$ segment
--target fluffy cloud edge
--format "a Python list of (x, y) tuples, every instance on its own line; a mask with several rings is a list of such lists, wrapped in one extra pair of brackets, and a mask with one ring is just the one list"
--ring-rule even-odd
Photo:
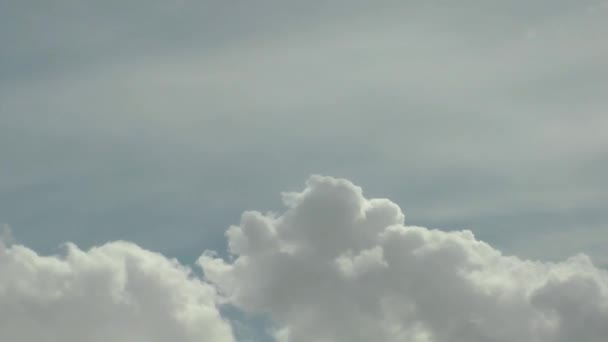
[(208, 280), (235, 305), (246, 311), (269, 314), (276, 325), (276, 338), (280, 341), (368, 341), (372, 339), (385, 341), (478, 342), (486, 341), (507, 342), (518, 340), (549, 342), (580, 340), (599, 342), (608, 334), (608, 273), (594, 265), (588, 256), (580, 254), (558, 263), (534, 261), (504, 255), (498, 250), (479, 240), (469, 231), (443, 231), (405, 225), (403, 213), (397, 205), (386, 199), (366, 199), (361, 188), (346, 180), (316, 175), (310, 178), (303, 191), (284, 194), (285, 213), (265, 214), (255, 211), (245, 212), (239, 225), (232, 226), (226, 233), (231, 256), (227, 261), (205, 252), (198, 261)]
[(284, 213), (244, 212), (240, 223), (226, 230), (230, 256), (222, 258), (212, 251), (205, 251), (196, 262), (204, 272), (202, 279), (176, 260), (123, 241), (111, 242), (85, 251), (68, 242), (64, 255), (41, 256), (28, 247), (10, 242), (9, 230), (5, 228), (0, 246), (0, 340), (39, 341), (192, 341), (235, 342), (235, 324), (219, 310), (225, 303), (245, 312), (267, 316), (272, 320), (275, 339), (280, 342), (370, 341), (457, 342), (508, 342), (519, 340), (536, 342), (603, 341), (608, 331), (608, 273), (594, 265), (588, 256), (580, 254), (558, 263), (533, 261), (505, 255), (488, 244), (478, 240), (470, 231), (443, 231), (405, 225), (405, 216), (399, 206), (387, 199), (367, 199), (360, 188), (348, 180), (316, 175), (310, 178), (302, 191), (283, 194)]
[(192, 274), (191, 269), (158, 253), (151, 252), (129, 242), (117, 241), (98, 246), (85, 251), (70, 243), (65, 244), (65, 255), (41, 256), (26, 246), (0, 243), (0, 340), (29, 342), (50, 341), (142, 341), (173, 341), (177, 342), (204, 341), (233, 342), (234, 338), (229, 322), (221, 316), (217, 303), (218, 299), (215, 289)]

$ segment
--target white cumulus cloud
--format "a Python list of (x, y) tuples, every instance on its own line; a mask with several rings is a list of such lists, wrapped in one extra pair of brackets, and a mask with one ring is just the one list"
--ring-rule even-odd
[(230, 326), (221, 316), (216, 306), (216, 292), (211, 286), (192, 276), (189, 269), (159, 254), (145, 250), (131, 243), (115, 242), (84, 251), (68, 243), (65, 256), (41, 256), (26, 247), (19, 245), (5, 246), (0, 241), (0, 341), (39, 342), (43, 341), (54, 342), (168, 342), (230, 342), (234, 340)]
[[(398, 205), (386, 199), (366, 199), (361, 189), (347, 180), (313, 175), (302, 192), (286, 193), (282, 197), (287, 209), (282, 213), (244, 212), (240, 224), (226, 230), (229, 252), (225, 259), (208, 250), (197, 261), (204, 271), (204, 278), (198, 277), (187, 267), (174, 260), (127, 242), (112, 242), (86, 251), (68, 243), (64, 255), (42, 256), (22, 245), (0, 243), (0, 341), (48, 342), (156, 342), (232, 342), (239, 323), (222, 316), (218, 306), (228, 303), (245, 312), (269, 316), (277, 342), (409, 341), (414, 342), (604, 342), (608, 333), (608, 272), (595, 266), (587, 256), (580, 254), (558, 263), (533, 261), (505, 255), (467, 231), (443, 231), (405, 225), (405, 217)], [(257, 338), (242, 335), (244, 340)]]
[(506, 256), (489, 245), (476, 239), (470, 231), (448, 232), (404, 225), (404, 215), (397, 205), (385, 199), (365, 199), (360, 188), (346, 180), (313, 175), (302, 192), (284, 194), (285, 212), (281, 214), (264, 214), (253, 211), (244, 213), (240, 225), (231, 227), (226, 233), (231, 255), (226, 261), (211, 252), (203, 254), (198, 262), (204, 269), (206, 280), (210, 282), (237, 307), (249, 312), (269, 314), (275, 324), (277, 340), (293, 342), (366, 341), (457, 342), (569, 342), (573, 341), (604, 342), (608, 333), (608, 273), (594, 266), (588, 257), (580, 254), (560, 263), (545, 263)]

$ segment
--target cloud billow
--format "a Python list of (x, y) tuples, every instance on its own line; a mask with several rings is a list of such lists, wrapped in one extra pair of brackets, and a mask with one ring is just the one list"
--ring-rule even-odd
[(608, 272), (594, 266), (588, 257), (581, 254), (559, 263), (547, 263), (508, 256), (476, 238), (470, 231), (443, 231), (405, 225), (405, 216), (396, 204), (386, 199), (366, 199), (361, 189), (347, 180), (313, 175), (308, 181), (304, 191), (283, 194), (284, 213), (244, 212), (240, 224), (227, 229), (229, 253), (225, 259), (210, 251), (205, 251), (196, 263), (205, 271), (202, 279), (177, 261), (127, 242), (113, 242), (85, 251), (69, 243), (63, 256), (42, 256), (22, 245), (0, 243), (0, 340), (27, 342), (49, 341), (76, 342), (126, 341), (229, 342), (237, 340), (233, 331), (240, 323), (222, 315), (220, 306), (229, 304), (245, 312), (269, 316), (277, 342), (411, 341), (416, 342), (569, 342), (574, 341), (603, 342), (608, 334)]
[(124, 242), (113, 242), (87, 251), (83, 251), (68, 243), (66, 256), (40, 256), (30, 249), (19, 245), (5, 246), (0, 243), (0, 341), (39, 342), (105, 342), (109, 341), (126, 342), (192, 342), (197, 341), (230, 342), (234, 341), (230, 325), (220, 315), (215, 302), (217, 298), (213, 288), (192, 276), (187, 268), (159, 254), (147, 251), (133, 244)]
[(235, 305), (246, 311), (269, 314), (276, 326), (276, 336), (278, 341), (355, 341), (510, 342), (514, 341), (563, 342), (577, 340), (592, 342), (604, 341), (608, 333), (608, 274), (594, 266), (587, 256), (579, 255), (560, 263), (544, 263), (508, 256), (478, 240), (468, 231), (448, 232), (404, 225), (404, 215), (397, 205), (385, 199), (365, 199), (360, 188), (345, 180), (313, 175), (303, 191), (283, 195), (287, 210), (281, 214), (244, 212), (240, 225), (231, 227), (226, 233), (232, 257), (227, 260), (219, 259), (212, 253), (205, 253), (199, 260), (207, 279)]

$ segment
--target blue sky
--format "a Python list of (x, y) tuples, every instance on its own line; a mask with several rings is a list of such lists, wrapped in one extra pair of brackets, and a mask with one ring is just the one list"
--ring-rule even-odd
[(280, 209), (279, 191), (297, 189), (312, 172), (343, 177), (359, 182), (370, 195), (391, 198), (405, 209), (409, 222), (446, 229), (467, 228), (509, 252), (550, 260), (583, 250), (604, 261), (600, 247), (605, 244), (607, 145), (606, 95), (608, 88), (606, 4), (598, 1), (468, 1), (456, 4), (448, 2), (311, 2), (292, 4), (276, 1), (222, 3), (199, 1), (128, 1), (82, 2), (61, 0), (43, 4), (32, 1), (4, 1), (1, 6), (0, 113), (0, 220), (11, 226), (18, 240), (48, 252), (67, 240), (87, 246), (114, 239), (127, 239), (176, 256), (223, 243), (222, 233), (246, 209)]
[(84, 249), (121, 239), (192, 264), (206, 248), (227, 254), (226, 228), (239, 222), (245, 210), (282, 212), (281, 191), (300, 191), (312, 173), (349, 179), (362, 187), (366, 198), (389, 198), (404, 211), (406, 224), (449, 230), (471, 229), (475, 236), (508, 254), (534, 260), (557, 261), (578, 253), (588, 254), (596, 265), (607, 267), (608, 175), (608, 3), (600, 0), (462, 1), (232, 1), (156, 0), (148, 1), (3, 0), (0, 4), (0, 223), (10, 227), (15, 241), (43, 254), (57, 253), (64, 242), (72, 242)]

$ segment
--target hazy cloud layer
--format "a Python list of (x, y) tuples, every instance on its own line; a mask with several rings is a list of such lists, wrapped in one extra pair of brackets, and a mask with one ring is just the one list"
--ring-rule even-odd
[(0, 240), (0, 341), (36, 342), (42, 341), (57, 342), (155, 342), (197, 342), (206, 341), (229, 342), (234, 341), (230, 325), (222, 319), (216, 305), (217, 297), (212, 287), (193, 277), (189, 269), (159, 254), (145, 250), (131, 243), (115, 242), (84, 251), (69, 243), (65, 256), (39, 256), (32, 250), (20, 245), (4, 246)]
[(86, 247), (121, 238), (175, 256), (187, 250), (190, 259), (203, 242), (206, 248), (220, 248), (222, 228), (232, 223), (231, 218), (248, 208), (276, 209), (273, 193), (297, 186), (303, 178), (314, 172), (337, 175), (363, 183), (371, 194), (388, 196), (410, 210), (409, 221), (423, 226), (465, 228), (513, 253), (556, 261), (579, 250), (607, 258), (603, 230), (608, 222), (607, 160), (608, 52), (608, 11), (603, 0), (425, 1), (308, 1), (301, 3), (272, 0), (219, 2), (201, 0), (55, 1), (9, 0), (0, 2), (0, 222), (10, 222), (18, 238), (40, 251), (51, 251), (66, 239)]
[(226, 232), (232, 257), (225, 261), (208, 252), (199, 259), (207, 278), (238, 307), (250, 312), (269, 314), (276, 324), (278, 341), (354, 341), (511, 342), (515, 341), (560, 342), (574, 341), (601, 342), (608, 334), (608, 273), (593, 266), (588, 257), (580, 255), (559, 263), (542, 263), (504, 255), (489, 245), (476, 239), (470, 231), (446, 232), (404, 225), (404, 215), (397, 205), (386, 199), (365, 199), (360, 188), (346, 180), (313, 176), (302, 192), (283, 194), (287, 210), (282, 214), (244, 212), (240, 225), (232, 227)]

